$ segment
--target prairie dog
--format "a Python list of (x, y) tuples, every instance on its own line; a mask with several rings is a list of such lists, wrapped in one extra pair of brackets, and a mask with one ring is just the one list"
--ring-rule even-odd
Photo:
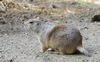
[(78, 29), (77, 29), (72, 26), (65, 24), (51, 25), (47, 25), (49, 24), (44, 23), (38, 18), (36, 19), (29, 19), (26, 23), (25, 21), (25, 26), (27, 29), (32, 31), (36, 33), (39, 37), (42, 47), (42, 51), (44, 52), (49, 48), (53, 49), (54, 50), (59, 50), (61, 54), (71, 54), (77, 51), (78, 51), (85, 54), (86, 56), (90, 56), (90, 54), (86, 49), (82, 47), (82, 36)]

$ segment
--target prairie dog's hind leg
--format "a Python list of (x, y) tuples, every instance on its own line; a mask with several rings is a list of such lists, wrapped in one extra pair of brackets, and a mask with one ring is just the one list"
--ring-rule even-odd
[(60, 54), (66, 55), (67, 53), (66, 54), (66, 50), (62, 49), (61, 47), (60, 50), (59, 48)]

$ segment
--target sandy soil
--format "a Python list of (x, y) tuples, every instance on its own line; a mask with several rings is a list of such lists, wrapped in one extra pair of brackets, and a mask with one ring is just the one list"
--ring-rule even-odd
[[(70, 1), (72, 2), (51, 2), (53, 3), (62, 6), (57, 8), (52, 8), (50, 7), (50, 3), (41, 4), (37, 3), (37, 4), (33, 2), (33, 3), (31, 1), (31, 4), (27, 3), (29, 4), (19, 3), (21, 4), (10, 2), (6, 2), (8, 7), (7, 14), (3, 13), (3, 15), (0, 15), (4, 17), (3, 20), (1, 17), (0, 22), (0, 62), (100, 62), (100, 27), (100, 22), (88, 22), (94, 15), (99, 14), (100, 14), (100, 6), (98, 5), (87, 3), (78, 2), (74, 2)], [(53, 52), (48, 50), (48, 51), (44, 53), (40, 53), (41, 49), (41, 45), (37, 38), (36, 34), (35, 34), (32, 32), (26, 31), (24, 28), (24, 22), (31, 18), (35, 18), (37, 17), (41, 17), (39, 18), (46, 22), (51, 23), (51, 22), (55, 24), (64, 23), (70, 24), (74, 26), (78, 29), (79, 29), (83, 37), (83, 47), (87, 49), (88, 49), (91, 54), (91, 57), (87, 57), (83, 54), (65, 55), (61, 55), (57, 54), (60, 53), (55, 51)], [(30, 5), (33, 4), (34, 4), (35, 5)], [(2, 23), (3, 22), (5, 23)]]

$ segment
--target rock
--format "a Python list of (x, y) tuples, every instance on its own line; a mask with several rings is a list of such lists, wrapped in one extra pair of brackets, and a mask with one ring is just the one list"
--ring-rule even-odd
[(63, 8), (61, 6), (55, 3), (51, 3), (50, 6), (50, 7), (54, 9), (57, 8)]
[(96, 15), (92, 17), (94, 18), (91, 19), (91, 22), (100, 22), (100, 15)]

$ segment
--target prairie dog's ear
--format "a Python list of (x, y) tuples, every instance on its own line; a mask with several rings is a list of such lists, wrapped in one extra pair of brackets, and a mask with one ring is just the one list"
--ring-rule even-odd
[(38, 17), (35, 19), (41, 23), (43, 21)]
[(42, 20), (38, 17), (34, 19), (36, 21), (41, 22)]

